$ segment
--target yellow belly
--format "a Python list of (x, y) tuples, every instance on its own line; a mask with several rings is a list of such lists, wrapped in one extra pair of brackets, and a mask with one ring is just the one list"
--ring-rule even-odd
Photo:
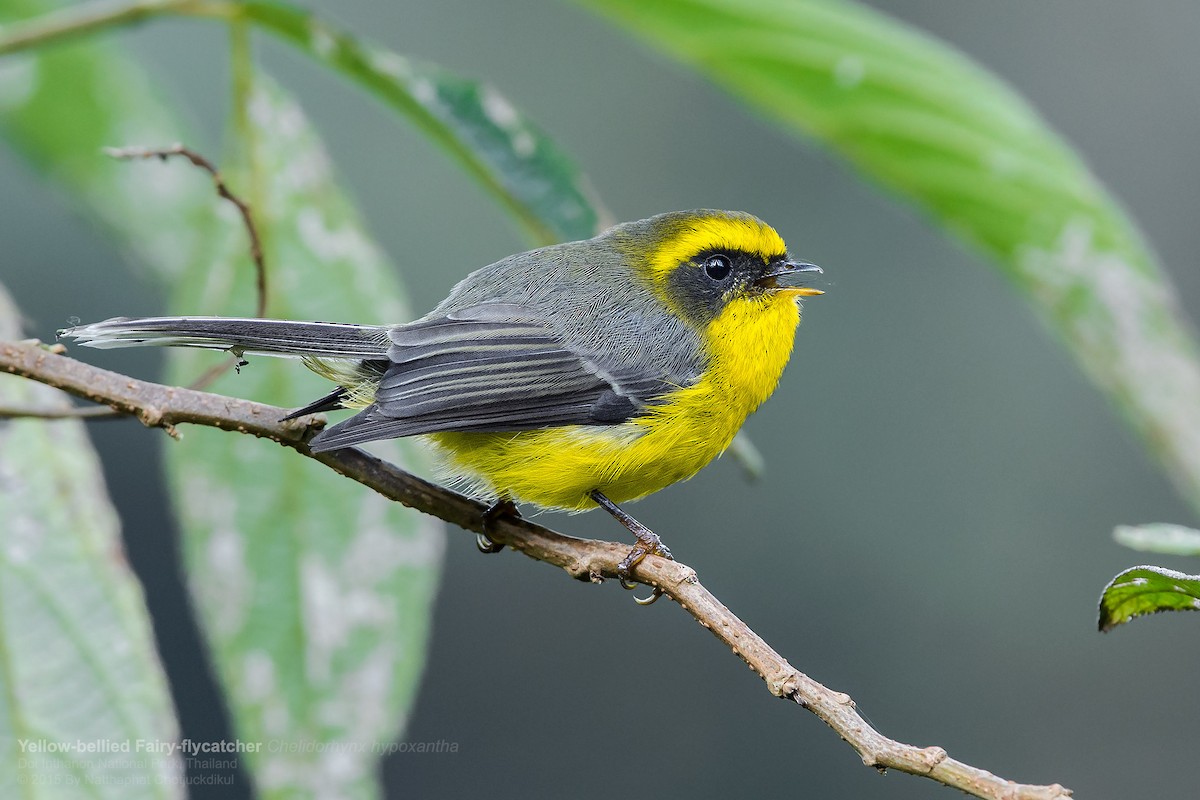
[(751, 299), (733, 300), (712, 324), (704, 340), (710, 363), (695, 385), (670, 393), (630, 422), (607, 426), (573, 426), (504, 433), (457, 432), (432, 434), (428, 437), (442, 452), (452, 473), (461, 475), (489, 496), (510, 498), (548, 508), (580, 511), (595, 506), (588, 493), (596, 488), (616, 503), (634, 500), (691, 477), (726, 449), (745, 420), (774, 390), (792, 349), (799, 312), (794, 295), (784, 291)]

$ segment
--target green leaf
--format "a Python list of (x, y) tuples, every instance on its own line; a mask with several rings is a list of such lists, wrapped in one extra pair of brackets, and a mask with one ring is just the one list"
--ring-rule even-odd
[[(178, 728), (139, 583), (125, 561), (117, 518), (106, 493), (98, 460), (79, 421), (0, 420), (0, 629), (0, 796), (8, 798), (183, 798), (181, 758), (146, 750), (177, 741)], [(70, 406), (63, 393), (31, 381), (0, 374), (0, 406), (60, 410)], [(0, 339), (18, 338), (17, 312), (0, 286)]]
[(1136, 526), (1119, 526), (1114, 530), (1113, 537), (1119, 543), (1136, 550), (1186, 556), (1200, 556), (1200, 531), (1180, 525), (1164, 523), (1155, 523)]
[[(246, 20), (283, 38), (310, 56), (332, 67), (417, 124), (512, 214), (538, 244), (590, 237), (608, 223), (584, 176), (563, 152), (494, 88), (433, 65), (417, 63), (391, 51), (368, 44), (289, 4), (266, 2), (235, 2), (231, 0), (133, 0), (125, 3), (87, 3), (0, 28), (0, 56), (22, 55), (29, 50), (64, 38), (169, 15), (208, 17), (227, 21)], [(48, 9), (42, 0), (13, 0), (15, 7), (4, 16), (20, 19)], [(0, 76), (0, 110), (4, 102)]]
[[(213, 206), (211, 186), (184, 167), (158, 172), (154, 181), (146, 181), (144, 172), (101, 155), (102, 147), (129, 144), (163, 144), (193, 140), (160, 90), (140, 67), (110, 43), (92, 42), (20, 53), (0, 58), (0, 135), (40, 172), (69, 189), (69, 199), (87, 214), (98, 219), (153, 277), (167, 283), (175, 278), (198, 243), (198, 230), (190, 221)], [(59, 5), (45, 0), (6, 0), (0, 4), (0, 23), (42, 13)]]
[[(246, 756), (262, 796), (303, 795), (306, 787), (334, 784), (359, 797), (375, 794), (375, 746), (387, 742), (404, 723), (420, 673), (441, 546), (438, 524), (366, 493), (314, 463), (250, 438), (188, 428), (183, 444), (168, 447), (181, 513), (189, 518), (184, 542), (190, 580), (240, 739), (265, 743), (260, 753)], [(24, 157), (67, 188), (83, 209), (106, 225), (117, 241), (141, 257), (151, 276), (178, 292), (196, 286), (188, 308), (207, 312), (249, 313), (254, 306), (245, 235), (232, 208), (217, 198), (207, 177), (185, 163), (115, 162), (99, 154), (100, 146), (194, 141), (144, 73), (115, 47), (89, 41), (0, 58), (0, 131)], [(252, 127), (265, 135), (289, 130), (293, 136), (262, 143), (261, 172), (279, 180), (265, 185), (260, 209), (273, 275), (272, 312), (280, 316), (390, 321), (408, 318), (395, 273), (357, 226), (356, 215), (331, 182), (328, 163), (297, 108), (268, 98), (255, 104)], [(329, 389), (299, 364), (257, 362), (217, 387), (288, 405)], [(48, 3), (23, 0), (5, 5), (0, 15), (44, 12)], [(419, 457), (399, 448), (382, 454), (412, 465)], [(271, 740), (293, 743), (299, 752), (267, 752)], [(341, 749), (318, 748), (321, 742), (344, 743)], [(346, 765), (345, 781), (330, 773)]]
[(1139, 566), (1124, 571), (1116, 576), (1103, 591), (1099, 606), (1099, 630), (1107, 631), (1136, 617), (1163, 611), (1194, 610), (1200, 609), (1200, 576), (1194, 576), (1155, 566)]
[(1091, 377), (1118, 405), (1196, 508), (1200, 508), (1200, 368), (1194, 336), (1179, 311), (1175, 292), (1134, 226), (1081, 160), (1013, 89), (953, 48), (864, 6), (835, 0), (579, 0), (712, 78), (717, 84), (791, 130), (818, 138), (867, 175), (922, 208), (942, 226), (988, 253), (1068, 346)]
[[(322, 787), (338, 787), (339, 796), (374, 796), (380, 745), (393, 739), (411, 708), (423, 664), (443, 541), (441, 523), (393, 503), (309, 460), (260, 440), (207, 429), (187, 429), (183, 443), (168, 447), (171, 479), (183, 523), (187, 572), (241, 740), (282, 744), (247, 756), (261, 797), (322, 796)], [(265, 78), (256, 77), (248, 99), (244, 133), (250, 170), (225, 169), (254, 211), (271, 271), (269, 307), (273, 316), (387, 323), (410, 318), (394, 268), (362, 229), (358, 215), (336, 185), (327, 156), (297, 104)], [(172, 309), (180, 314), (245, 314), (254, 307), (254, 275), (240, 218), (229, 209), (204, 237), (213, 247), (198, 255), (174, 294)], [(237, 373), (226, 374), (211, 390), (296, 407), (332, 388), (292, 359), (256, 358)], [(185, 382), (223, 358), (209, 353), (172, 351), (171, 381)], [(406, 470), (424, 464), (420, 449), (411, 442), (388, 442), (377, 452)]]
[(413, 61), (393, 52), (361, 41), (314, 16), (282, 3), (248, 2), (237, 7), (244, 18), (285, 39), (318, 60), (339, 71), (422, 128), (513, 214), (539, 244), (592, 237), (601, 226), (598, 200), (573, 162), (537, 127), (492, 86), (456, 75), (438, 66)]
[(1139, 253), (1140, 261), (1148, 261), (1135, 233), (1076, 156), (1052, 133), (1027, 103), (1002, 82), (950, 47), (865, 7), (837, 0), (669, 0), (650, 4), (629, 0), (581, 0), (705, 73), (730, 92), (792, 128), (828, 143), (868, 174), (920, 203), (954, 230), (998, 254), (1008, 256), (1020, 245), (1053, 245), (1070, 219), (1086, 220), (1092, 230), (1094, 247)]

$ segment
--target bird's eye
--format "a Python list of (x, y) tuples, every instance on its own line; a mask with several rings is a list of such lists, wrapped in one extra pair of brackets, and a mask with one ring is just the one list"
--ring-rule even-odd
[(727, 256), (722, 254), (716, 254), (708, 257), (704, 263), (704, 269), (708, 277), (714, 280), (719, 281), (725, 279), (730, 273), (732, 269), (731, 259)]

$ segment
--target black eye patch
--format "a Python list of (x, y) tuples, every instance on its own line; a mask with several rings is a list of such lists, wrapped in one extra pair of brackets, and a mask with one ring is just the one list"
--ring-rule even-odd
[(741, 287), (753, 284), (766, 269), (766, 260), (760, 255), (742, 251), (721, 249), (702, 252), (675, 268), (667, 280), (667, 291), (673, 308), (697, 327), (706, 324), (718, 316), (732, 295)]

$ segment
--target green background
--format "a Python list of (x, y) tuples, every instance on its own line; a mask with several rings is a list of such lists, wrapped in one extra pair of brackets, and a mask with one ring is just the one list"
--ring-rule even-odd
[[(768, 475), (749, 486), (729, 459), (633, 508), (717, 594), (800, 669), (853, 696), (876, 727), (901, 741), (945, 746), (954, 756), (1019, 781), (1065, 783), (1083, 797), (1189, 794), (1196, 741), (1194, 676), (1200, 636), (1192, 617), (1152, 617), (1103, 637), (1095, 631), (1095, 597), (1114, 572), (1148, 558), (1111, 543), (1113, 525), (1156, 520), (1195, 522), (1125, 428), (994, 271), (814, 146), (796, 142), (695, 77), (567, 2), (444, 0), (438, 3), (339, 2), (318, 10), (396, 50), (489, 80), (576, 157), (615, 216), (626, 220), (697, 205), (746, 209), (776, 225), (797, 255), (825, 266), (828, 295), (808, 302), (793, 361), (778, 392), (745, 428), (767, 457)], [(714, 796), (798, 793), (831, 798), (951, 797), (950, 790), (900, 775), (877, 776), (815, 719), (769, 697), (736, 659), (669, 604), (639, 610), (613, 585), (592, 589), (515, 555), (480, 557), (468, 535), (451, 532), (426, 681), (405, 739), (457, 741), (458, 754), (397, 755), (384, 765), (390, 797), (644, 794)], [(1135, 8), (1085, 0), (993, 3), (930, 0), (880, 7), (951, 41), (1013, 83), (1073, 143), (1138, 220), (1191, 308), (1199, 305), (1200, 91), (1195, 85), (1200, 6), (1181, 0)], [(267, 41), (266, 61), (305, 103), (377, 237), (405, 272), (415, 310), (431, 307), (466, 272), (525, 246), (510, 220), (426, 141), (342, 82)], [(113, 248), (74, 216), (9, 154), (0, 152), (0, 277), (30, 317), (27, 330), (46, 339), (68, 319), (160, 313), (166, 300), (146, 291)], [(161, 485), (160, 435), (127, 420), (94, 425), (135, 565), (146, 586), (185, 737), (219, 740), (223, 729), (177, 575), (176, 544)], [(189, 144), (217, 154), (229, 81), (220, 26), (176, 20), (119, 35), (188, 106), (205, 139)], [(87, 353), (88, 360), (149, 378), (159, 374), (156, 353)], [(546, 515), (538, 520), (570, 532), (616, 539), (620, 532), (606, 517)], [(1188, 560), (1154, 555), (1154, 562), (1196, 573)]]

